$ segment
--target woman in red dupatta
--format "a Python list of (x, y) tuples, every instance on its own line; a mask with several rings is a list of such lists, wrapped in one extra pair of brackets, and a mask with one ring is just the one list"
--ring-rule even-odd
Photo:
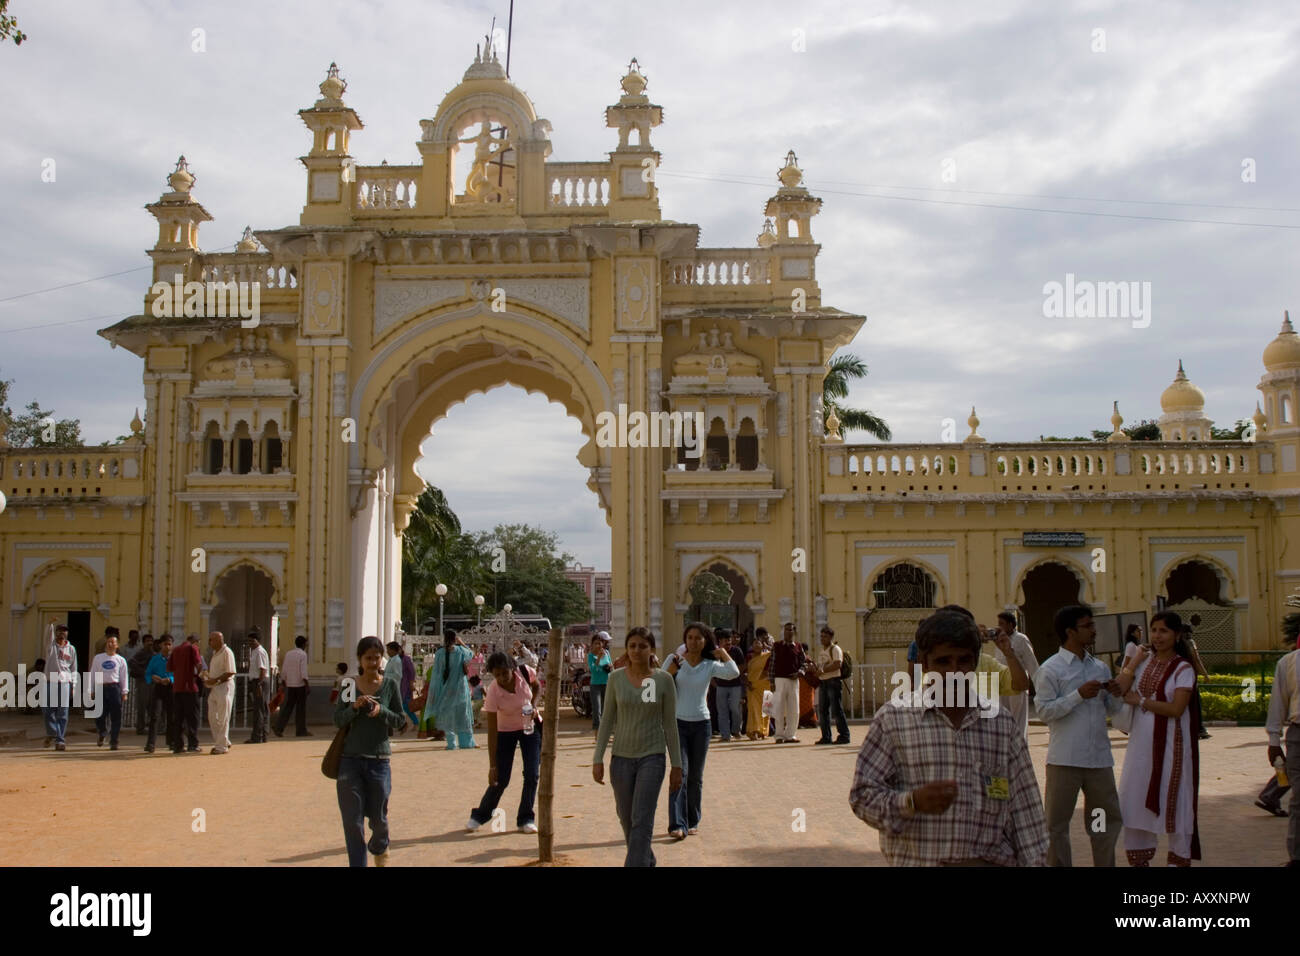
[(1196, 684), (1196, 671), (1180, 638), (1183, 624), (1177, 614), (1163, 611), (1152, 618), (1150, 628), (1151, 654), (1145, 648), (1126, 664), (1117, 679), (1127, 704), (1133, 707), (1132, 723), (1119, 790), (1126, 853), (1132, 866), (1148, 866), (1157, 851), (1158, 833), (1168, 835), (1168, 866), (1190, 866), (1192, 859), (1201, 859), (1197, 826), (1197, 807), (1199, 787), (1199, 716), (1192, 702)]

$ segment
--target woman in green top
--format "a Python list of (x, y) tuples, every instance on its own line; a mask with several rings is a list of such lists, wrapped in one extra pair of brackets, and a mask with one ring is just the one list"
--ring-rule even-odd
[[(389, 730), (399, 730), (405, 723), (398, 684), (384, 681), (381, 669), (384, 647), (377, 637), (365, 637), (357, 644), (360, 677), (345, 679), (335, 704), (334, 725), (347, 731), (336, 787), (350, 867), (366, 867), (368, 850), (374, 855), (376, 866), (386, 866), (389, 841), (387, 809), (391, 787)], [(372, 837), (367, 845), (364, 833), (364, 819), (369, 817)]]
[(676, 689), (672, 677), (651, 665), (655, 639), (647, 628), (637, 627), (628, 632), (626, 647), (627, 666), (609, 677), (592, 769), (595, 782), (604, 785), (604, 754), (612, 734), (615, 738), (610, 768), (610, 778), (627, 847), (625, 866), (655, 866), (655, 859), (651, 846), (655, 812), (664, 777), (666, 749), (671, 762), (670, 791), (675, 793), (682, 785), (681, 758), (676, 717)]

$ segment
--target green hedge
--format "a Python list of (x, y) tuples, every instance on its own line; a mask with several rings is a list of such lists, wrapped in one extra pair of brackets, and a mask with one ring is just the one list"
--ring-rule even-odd
[(1267, 693), (1258, 690), (1255, 701), (1243, 701), (1240, 694), (1224, 694), (1203, 690), (1200, 695), (1203, 721), (1220, 720), (1242, 721), (1256, 723), (1262, 723), (1266, 721), (1269, 698)]
[(1261, 681), (1260, 676), (1257, 672), (1253, 674), (1235, 674), (1217, 672), (1198, 678), (1200, 685), (1213, 684), (1220, 684), (1244, 687), (1247, 680), (1253, 680), (1256, 693), (1266, 693), (1270, 690), (1272, 682), (1272, 675)]

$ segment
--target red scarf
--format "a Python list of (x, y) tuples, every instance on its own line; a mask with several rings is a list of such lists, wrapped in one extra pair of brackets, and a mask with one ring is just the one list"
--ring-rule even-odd
[[(1160, 790), (1167, 739), (1169, 717), (1163, 715), (1154, 715), (1152, 769), (1145, 803), (1145, 807), (1153, 813), (1160, 815)], [(1196, 823), (1199, 785), (1199, 702), (1193, 688), (1193, 698), (1188, 703), (1189, 731), (1192, 753), (1193, 793), (1193, 819), (1194, 823), (1192, 859), (1200, 859), (1199, 835)], [(1171, 679), (1185, 666), (1193, 666), (1183, 657), (1174, 657), (1163, 675), (1156, 679), (1155, 700), (1167, 703), (1170, 699), (1166, 689)], [(1171, 800), (1168, 812), (1167, 828), (1173, 832), (1173, 817), (1176, 812), (1176, 780), (1170, 777)], [(1153, 659), (1147, 665), (1148, 669), (1158, 663)]]

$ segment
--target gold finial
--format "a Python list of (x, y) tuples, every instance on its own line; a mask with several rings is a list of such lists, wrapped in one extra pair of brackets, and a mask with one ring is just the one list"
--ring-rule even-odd
[(335, 62), (331, 62), (328, 70), (326, 79), (319, 85), (319, 89), (324, 99), (336, 102), (340, 100), (347, 87), (347, 83), (339, 76), (339, 68)]
[(1290, 319), (1289, 318), (1289, 310), (1284, 310), (1284, 322), (1283, 322), (1280, 334), (1289, 333), (1294, 333), (1295, 331)]
[(629, 64), (628, 71), (620, 82), (623, 90), (629, 96), (640, 96), (648, 85), (648, 79), (640, 70), (638, 60), (634, 57)]
[(832, 405), (825, 422), (828, 433), (825, 440), (832, 442), (842, 442), (843, 438), (839, 430), (841, 422)]
[(792, 189), (799, 186), (803, 178), (803, 174), (797, 164), (797, 157), (794, 151), (790, 150), (787, 154), (785, 165), (778, 173), (778, 178), (784, 187)]
[(176, 193), (188, 194), (197, 180), (190, 171), (185, 156), (181, 155), (178, 160), (174, 171), (168, 176), (166, 181)]
[(130, 424), (131, 431), (133, 439), (142, 437), (143, 429), (143, 423), (139, 415), (138, 407), (137, 407), (133, 418)]
[(1107, 441), (1112, 442), (1129, 441), (1128, 436), (1123, 432), (1121, 427), (1124, 420), (1118, 409), (1118, 404), (1117, 400), (1113, 402), (1113, 413), (1110, 419), (1113, 429), (1112, 433), (1108, 436)]
[(967, 424), (971, 428), (971, 432), (964, 440), (965, 443), (985, 443), (987, 440), (977, 434), (977, 430), (981, 420), (977, 417), (975, 407), (972, 406), (971, 413), (967, 420)]
[(768, 248), (777, 242), (777, 236), (772, 218), (766, 217), (764, 223), (762, 231), (756, 238), (757, 245), (761, 248)]
[(1253, 423), (1255, 424), (1257, 433), (1264, 430), (1267, 425), (1267, 417), (1263, 412), (1257, 400), (1256, 408), (1252, 418)]
[(246, 226), (242, 236), (236, 246), (236, 252), (241, 253), (253, 253), (257, 252), (259, 248), (259, 244), (253, 235), (251, 230), (251, 226)]

